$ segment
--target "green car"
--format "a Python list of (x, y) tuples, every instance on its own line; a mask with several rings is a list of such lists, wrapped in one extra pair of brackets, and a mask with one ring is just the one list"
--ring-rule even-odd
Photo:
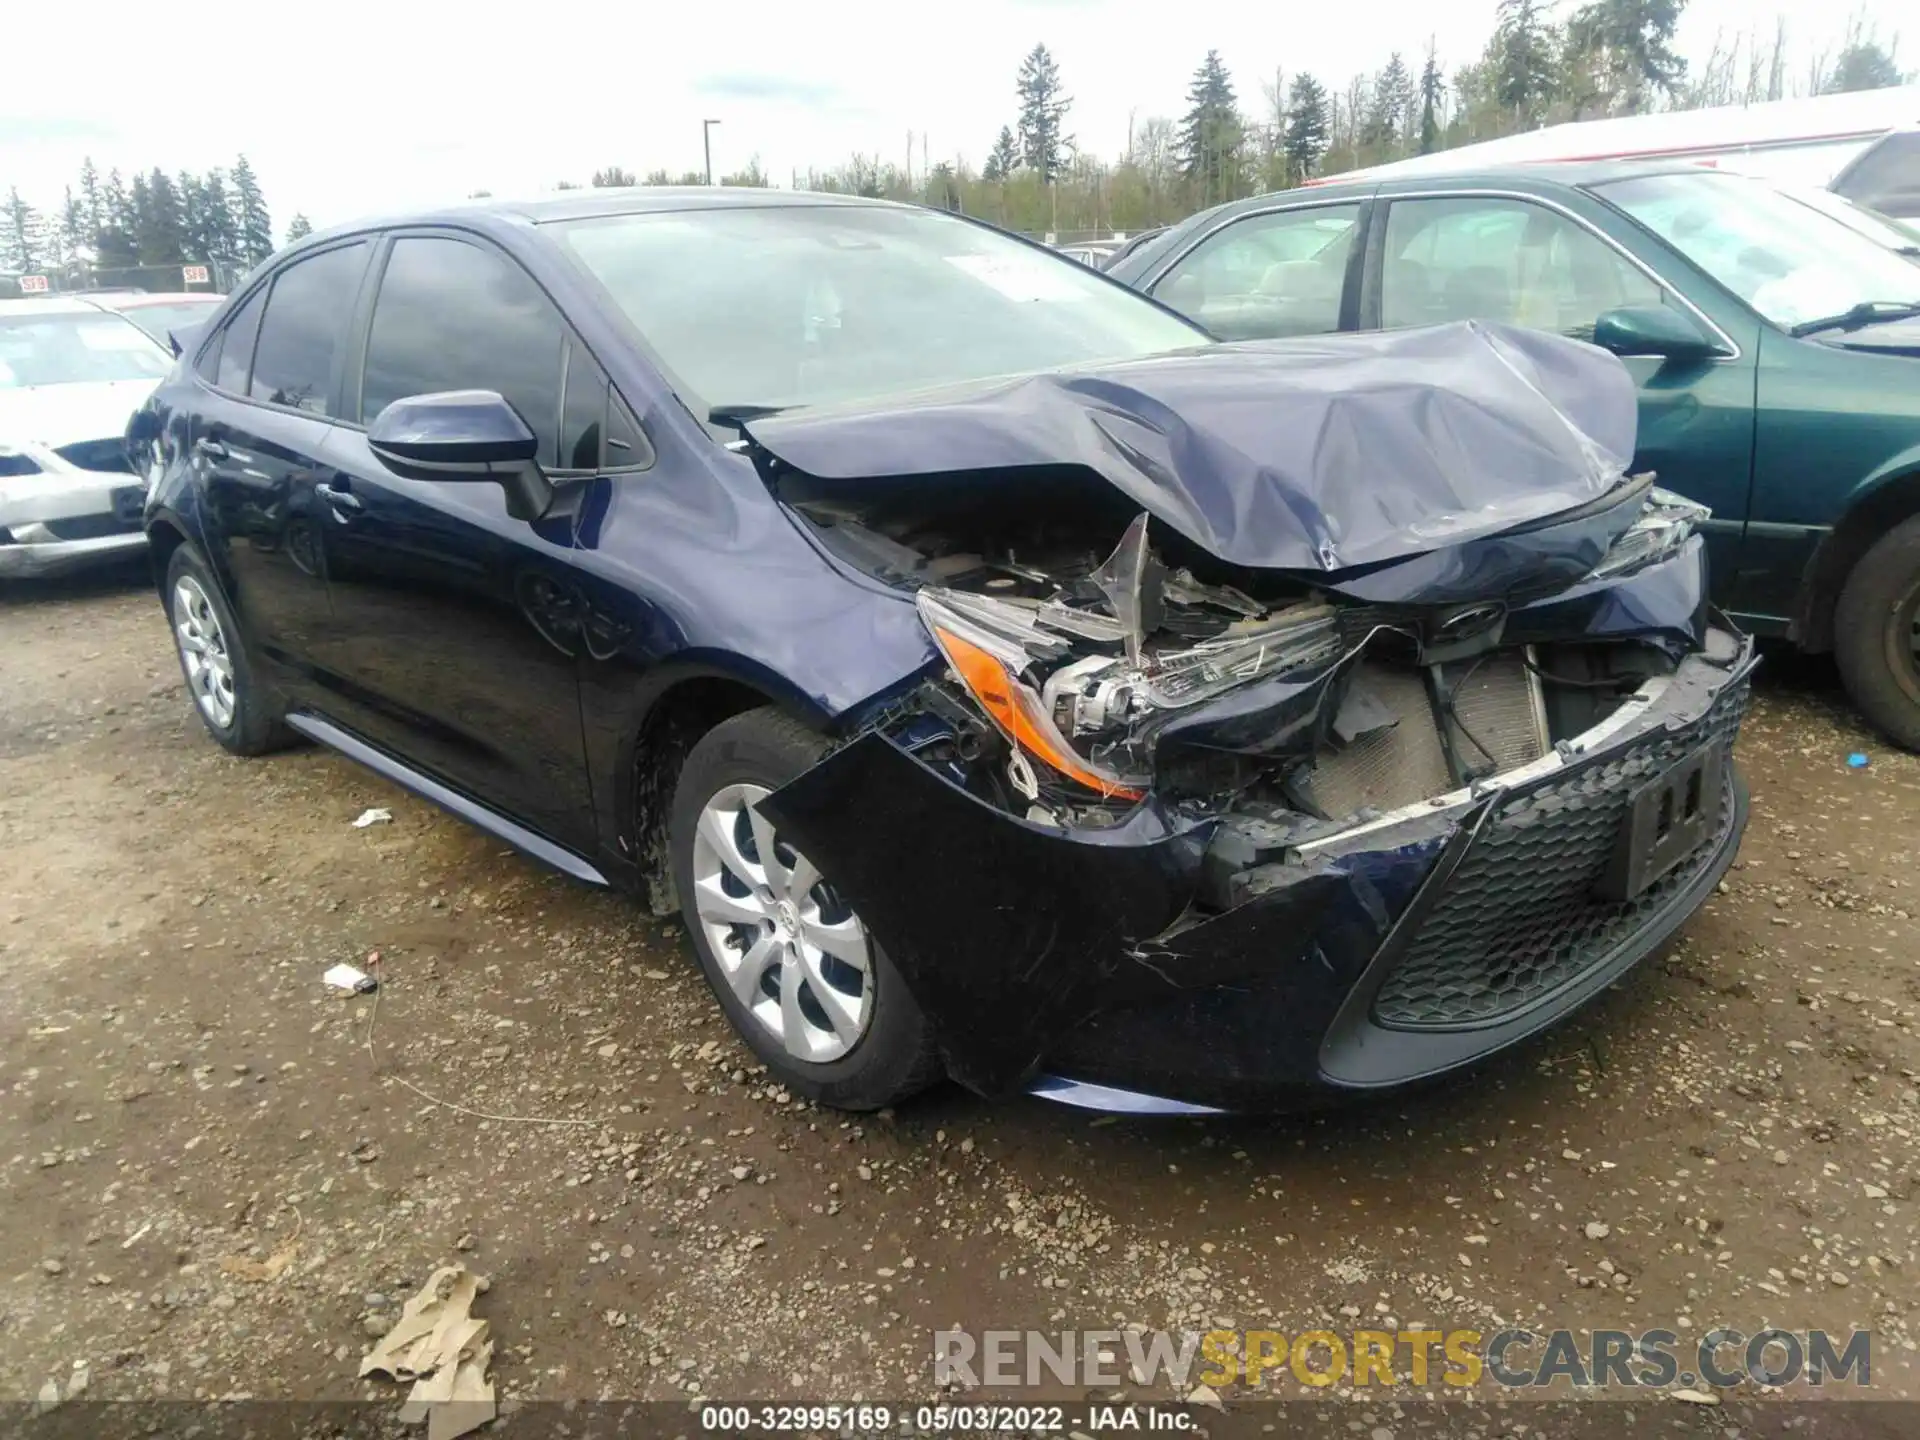
[(1833, 651), (1848, 691), (1870, 719), (1899, 744), (1920, 750), (1920, 266), (1852, 225), (1760, 181), (1688, 165), (1607, 163), (1512, 167), (1409, 180), (1323, 184), (1232, 203), (1190, 218), (1120, 259), (1107, 273), (1186, 314), (1226, 341), (1487, 319), (1538, 327), (1588, 340), (1621, 356), (1641, 386), (1638, 468), (1657, 471), (1661, 483), (1713, 508), (1707, 537), (1716, 602), (1757, 634), (1787, 637), (1808, 651)]

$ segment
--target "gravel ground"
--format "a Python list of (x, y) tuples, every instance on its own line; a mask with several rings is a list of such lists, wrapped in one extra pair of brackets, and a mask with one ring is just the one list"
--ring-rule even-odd
[[(849, 1120), (772, 1087), (720, 1021), (677, 929), (535, 867), (481, 834), (319, 749), (237, 761), (205, 739), (185, 697), (157, 601), (132, 583), (98, 582), (0, 596), (0, 1400), (83, 1390), (90, 1398), (353, 1398), (397, 1392), (354, 1377), (360, 1356), (434, 1266), (461, 1261), (489, 1277), (497, 1383), (507, 1399), (930, 1397), (930, 1332), (938, 1328), (1487, 1326), (1874, 1329), (1874, 1393), (1914, 1399), (1916, 1157), (1920, 763), (1868, 737), (1819, 666), (1773, 656), (1739, 749), (1755, 801), (1743, 859), (1674, 945), (1570, 1025), (1471, 1077), (1390, 1106), (1316, 1119), (1116, 1123), (1034, 1102), (989, 1105), (949, 1087), (892, 1114)], [(325, 990), (322, 970), (380, 952), (378, 1001)], [(1369, 1433), (1382, 1396), (1336, 1386), (1356, 1418), (1323, 1431)], [(232, 1258), (268, 1262), (277, 1279), (250, 1280)], [(368, 806), (389, 807), (392, 824), (353, 828)]]

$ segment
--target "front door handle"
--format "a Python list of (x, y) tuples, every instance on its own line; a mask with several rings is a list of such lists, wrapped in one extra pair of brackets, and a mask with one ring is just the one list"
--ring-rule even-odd
[(195, 441), (194, 448), (200, 455), (213, 460), (224, 460), (229, 458), (229, 451), (222, 442), (209, 438), (202, 438)]
[(337, 517), (343, 521), (351, 514), (360, 512), (364, 508), (362, 501), (345, 488), (338, 488), (325, 482), (319, 482), (314, 487), (316, 495), (334, 509)]

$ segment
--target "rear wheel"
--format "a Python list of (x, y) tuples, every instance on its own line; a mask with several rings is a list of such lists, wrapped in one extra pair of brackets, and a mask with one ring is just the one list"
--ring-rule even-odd
[(282, 723), (278, 700), (259, 683), (234, 617), (204, 562), (187, 544), (177, 547), (169, 562), (165, 584), (166, 605), (177, 652), (190, 696), (210, 736), (225, 748), (238, 755), (258, 755), (287, 744), (292, 737)]
[(1870, 549), (1848, 576), (1835, 610), (1835, 658), (1849, 694), (1870, 721), (1888, 737), (1908, 750), (1920, 750), (1920, 515), (1894, 528)]
[(828, 748), (819, 735), (771, 708), (738, 715), (718, 725), (692, 748), (677, 784), (671, 830), (673, 868), (686, 926), (704, 972), (729, 1021), (773, 1074), (794, 1091), (839, 1109), (866, 1110), (896, 1102), (931, 1083), (940, 1067), (924, 1017), (886, 955), (825, 875), (755, 808), (758, 802), (817, 762)]

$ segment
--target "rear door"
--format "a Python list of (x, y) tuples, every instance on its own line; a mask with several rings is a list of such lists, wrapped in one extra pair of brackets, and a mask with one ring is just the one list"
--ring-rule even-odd
[[(1571, 210), (1530, 196), (1465, 192), (1383, 195), (1369, 252), (1360, 309), (1363, 328), (1393, 328), (1468, 320), (1498, 321), (1591, 340), (1596, 319), (1609, 308), (1665, 305), (1679, 310), (1710, 339), (1731, 340), (1718, 325), (1678, 296), (1615, 239)], [(1684, 361), (1637, 356), (1624, 361), (1640, 388), (1640, 423), (1634, 469), (1656, 471), (1661, 484), (1713, 508), (1706, 537), (1716, 592), (1731, 594), (1738, 573), (1753, 470), (1755, 349), (1751, 334), (1744, 345), (1728, 343), (1723, 357)]]
[(348, 386), (347, 419), (330, 446), (332, 518), (324, 531), (333, 618), (323, 653), (331, 706), (350, 727), (414, 765), (562, 845), (588, 851), (595, 844), (574, 668), (580, 644), (573, 609), (573, 519), (565, 512), (531, 523), (510, 518), (499, 485), (415, 480), (393, 474), (368, 446), (364, 429), (393, 399), (442, 391), (480, 388), (500, 392), (541, 440), (540, 463), (553, 474), (569, 471), (575, 452), (587, 448), (578, 411), (562, 419), (568, 374), (602, 399), (591, 423), (603, 424), (606, 382), (547, 296), (515, 260), (477, 236), (424, 229), (398, 233), (386, 245)]
[(1300, 204), (1238, 216), (1208, 234), (1171, 264), (1149, 287), (1149, 294), (1194, 320), (1224, 341), (1324, 334), (1351, 327), (1350, 297), (1357, 287), (1359, 244), (1365, 221), (1366, 202), (1352, 201)]
[(339, 412), (348, 331), (373, 245), (363, 238), (297, 258), (257, 285), (198, 359), (196, 370), (205, 386), (193, 421), (189, 453), (203, 497), (204, 542), (255, 651), (281, 671), (281, 682), (299, 690), (330, 619), (320, 535), (329, 517), (315, 494), (327, 471), (322, 453)]

